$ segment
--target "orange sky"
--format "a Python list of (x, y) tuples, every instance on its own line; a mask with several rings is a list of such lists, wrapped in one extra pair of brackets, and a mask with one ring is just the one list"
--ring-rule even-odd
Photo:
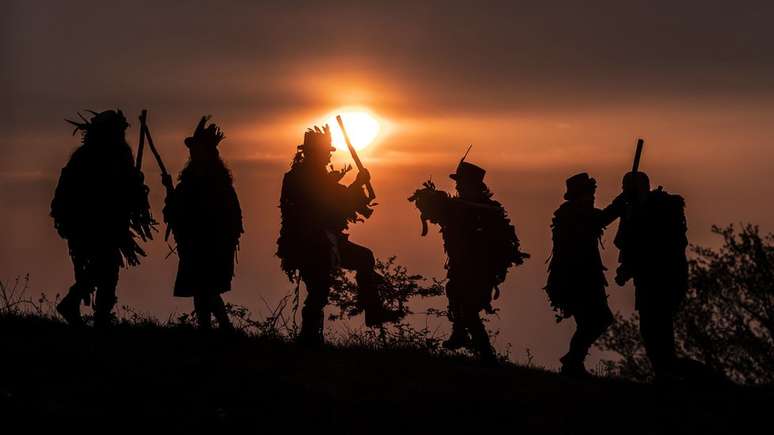
[[(499, 304), (500, 314), (490, 325), (503, 330), (497, 345), (511, 344), (515, 359), (522, 359), (528, 346), (540, 363), (552, 366), (565, 349), (572, 323), (556, 326), (542, 291), (550, 245), (549, 218), (561, 200), (565, 177), (586, 170), (598, 179), (600, 203), (616, 195), (621, 174), (629, 168), (636, 136), (647, 139), (642, 165), (654, 183), (686, 197), (691, 242), (715, 245), (710, 225), (750, 221), (769, 231), (773, 218), (771, 173), (774, 102), (774, 63), (766, 3), (726, 6), (705, 2), (660, 8), (654, 2), (605, 2), (592, 9), (566, 4), (515, 7), (509, 2), (483, 9), (450, 3), (359, 7), (357, 2), (286, 6), (213, 5), (203, 2), (159, 6), (154, 2), (99, 3), (11, 2), (2, 22), (3, 94), (0, 176), (0, 280), (30, 272), (33, 290), (53, 295), (68, 289), (72, 273), (64, 242), (57, 237), (47, 211), (59, 170), (78, 142), (62, 119), (82, 109), (122, 108), (132, 118), (148, 107), (153, 135), (171, 170), (181, 170), (187, 154), (182, 142), (201, 115), (210, 112), (228, 135), (220, 149), (233, 171), (247, 222), (231, 300), (258, 311), (291, 290), (273, 256), (279, 221), (279, 184), (306, 126), (340, 106), (365, 106), (389, 122), (389, 130), (361, 156), (372, 173), (380, 204), (371, 221), (352, 227), (352, 240), (371, 246), (379, 257), (394, 255), (412, 271), (442, 277), (443, 251), (437, 232), (420, 239), (418, 214), (405, 198), (430, 175), (443, 188), (453, 188), (447, 177), (468, 144), (475, 144), (468, 160), (488, 168), (487, 181), (516, 224), (525, 249), (534, 256), (522, 268), (512, 269)], [(158, 239), (148, 246), (150, 255), (142, 266), (123, 273), (119, 287), (120, 302), (160, 316), (190, 309), (190, 301), (171, 297), (176, 262), (164, 259), (167, 247)], [(163, 201), (156, 167), (148, 160), (145, 167), (157, 217)], [(609, 288), (614, 307), (629, 313), (633, 301), (631, 289)], [(607, 266), (613, 268), (616, 252), (610, 245), (615, 224), (605, 237)], [(336, 155), (337, 162), (350, 163), (344, 149)], [(135, 126), (126, 135), (136, 145)]]

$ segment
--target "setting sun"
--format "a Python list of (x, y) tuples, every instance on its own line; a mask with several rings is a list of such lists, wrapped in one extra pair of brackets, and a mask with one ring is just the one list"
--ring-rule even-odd
[(346, 149), (346, 143), (343, 135), (335, 118), (336, 114), (340, 114), (342, 118), (352, 144), (357, 150), (361, 150), (370, 144), (376, 139), (380, 132), (381, 128), (379, 121), (371, 114), (365, 111), (347, 111), (334, 114), (324, 122), (331, 126), (333, 146), (340, 149)]

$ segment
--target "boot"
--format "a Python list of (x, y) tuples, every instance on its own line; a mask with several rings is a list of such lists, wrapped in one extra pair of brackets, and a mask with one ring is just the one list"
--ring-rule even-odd
[(220, 331), (229, 334), (236, 332), (235, 328), (227, 315), (221, 316), (216, 315), (216, 319), (218, 323), (218, 327)]
[(113, 326), (115, 321), (115, 317), (111, 311), (103, 310), (95, 311), (94, 318), (94, 327), (98, 329), (105, 329)]
[(322, 346), (324, 342), (322, 329), (323, 327), (323, 313), (322, 309), (317, 309), (306, 306), (302, 310), (302, 323), (301, 330), (297, 338), (297, 343), (303, 347), (312, 348), (318, 348)]
[(206, 299), (206, 298), (196, 295), (193, 298), (194, 310), (196, 317), (198, 330), (203, 331), (207, 331), (211, 330), (211, 314), (210, 305)]
[(566, 376), (578, 379), (588, 379), (594, 377), (586, 369), (584, 365), (583, 361), (576, 358), (572, 358), (571, 354), (568, 354), (559, 359), (561, 360), (562, 366), (560, 370), (561, 374)]
[(219, 330), (226, 333), (230, 334), (235, 332), (235, 329), (228, 315), (225, 304), (219, 294), (213, 298), (212, 306), (213, 314), (216, 319), (218, 323)]
[(115, 322), (116, 319), (112, 311), (117, 301), (115, 294), (115, 286), (105, 285), (103, 286), (99, 286), (96, 292), (95, 300), (93, 305), (94, 311), (94, 328), (106, 328), (112, 326)]
[(388, 322), (393, 323), (398, 322), (402, 317), (399, 312), (385, 308), (379, 297), (379, 288), (387, 284), (383, 276), (371, 270), (364, 272), (358, 272), (356, 278), (359, 290), (358, 297), (358, 303), (364, 309), (365, 317), (365, 323), (367, 327), (376, 327)]
[(297, 338), (297, 343), (302, 346), (307, 348), (316, 349), (321, 347), (324, 343), (323, 336), (321, 331), (315, 328), (308, 326), (307, 327), (308, 323), (304, 322), (302, 325), (301, 330)]
[(80, 311), (80, 305), (82, 297), (76, 294), (74, 285), (65, 297), (57, 304), (56, 309), (57, 311), (67, 323), (73, 326), (83, 326), (83, 320)]
[(452, 332), (449, 338), (442, 343), (442, 345), (445, 349), (452, 350), (456, 350), (462, 348), (469, 348), (471, 345), (471, 341), (466, 331), (461, 327), (453, 326)]
[(480, 360), (482, 365), (486, 367), (498, 367), (501, 365), (499, 360), (493, 348), (490, 345), (485, 348), (479, 349), (478, 354)]
[(470, 332), (471, 344), (470, 348), (477, 354), (482, 364), (487, 367), (495, 367), (500, 365), (500, 363), (490, 341), (488, 333), (477, 312), (474, 316), (469, 314), (465, 317), (467, 328)]
[(211, 314), (207, 311), (205, 312), (197, 312), (197, 326), (200, 331), (210, 331), (212, 328)]

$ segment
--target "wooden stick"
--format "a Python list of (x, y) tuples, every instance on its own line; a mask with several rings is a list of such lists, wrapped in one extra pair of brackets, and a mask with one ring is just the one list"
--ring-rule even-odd
[[(357, 153), (350, 140), (342, 119), (340, 115), (337, 115), (336, 118), (345, 139), (346, 144), (354, 161), (356, 166), (360, 172), (364, 171), (365, 169)], [(369, 180), (365, 185), (368, 192), (369, 200), (372, 200), (376, 198), (374, 190)]]
[(142, 165), (143, 155), (145, 140), (145, 129), (147, 113), (147, 110), (143, 109), (139, 117), (140, 125), (139, 142), (138, 149), (136, 157), (136, 168), (141, 171)]
[(638, 172), (639, 168), (640, 161), (643, 149), (644, 141), (641, 137), (637, 141), (636, 150), (632, 169), (632, 173), (634, 173)]

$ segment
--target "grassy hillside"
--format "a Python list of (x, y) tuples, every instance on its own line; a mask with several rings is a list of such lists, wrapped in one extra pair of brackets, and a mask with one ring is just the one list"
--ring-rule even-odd
[(325, 348), (314, 352), (277, 339), (203, 335), (189, 328), (123, 324), (105, 332), (90, 329), (74, 330), (56, 321), (36, 317), (0, 316), (0, 415), (4, 427), (40, 428), (53, 425), (86, 431), (198, 433), (211, 429), (222, 432), (269, 433), (315, 430), (320, 433), (420, 433), (502, 431), (510, 433), (741, 433), (756, 424), (772, 425), (769, 411), (774, 403), (774, 390), (765, 388), (678, 386), (663, 387), (606, 379), (583, 381), (568, 379), (554, 373), (510, 365), (498, 368), (484, 368), (465, 358), (444, 356), (409, 350), (377, 351), (361, 348)]

